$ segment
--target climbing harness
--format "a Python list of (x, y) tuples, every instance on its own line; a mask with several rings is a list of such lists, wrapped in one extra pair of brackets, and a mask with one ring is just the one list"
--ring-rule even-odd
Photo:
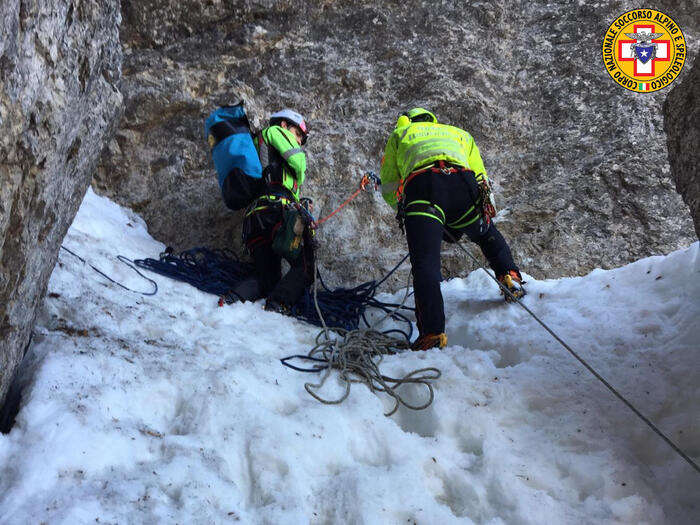
[(142, 274), (137, 268), (132, 265), (136, 261), (132, 261), (121, 255), (117, 256), (117, 260), (118, 260), (130, 268), (139, 275), (139, 276), (148, 281), (152, 284), (154, 288), (152, 292), (143, 292), (131, 289), (114, 279), (93, 265), (87, 262), (84, 258), (62, 245), (61, 248), (78, 259), (84, 264), (88, 264), (93, 270), (114, 284), (130, 292), (146, 296), (152, 296), (157, 294), (158, 290), (158, 286), (156, 282)]
[(395, 194), (398, 202), (402, 200), (404, 196), (405, 186), (417, 176), (429, 172), (447, 174), (457, 173), (458, 169), (442, 160), (441, 160), (431, 165), (412, 172), (404, 179), (400, 179), (398, 182), (398, 186)]
[(289, 199), (277, 195), (272, 194), (268, 195), (263, 195), (256, 198), (246, 209), (243, 216), (246, 217), (263, 210), (280, 205), (285, 206), (293, 202)]
[[(405, 179), (400, 179), (395, 194), (397, 202), (397, 211), (396, 218), (400, 231), (405, 234), (405, 226), (404, 224), (406, 217), (420, 215), (436, 219), (444, 226), (446, 218), (444, 211), (438, 206), (426, 200), (417, 200), (406, 202), (405, 195), (405, 188), (409, 182), (419, 175), (429, 172), (447, 174), (452, 174), (459, 171), (457, 168), (441, 160), (426, 167), (410, 173)], [(464, 217), (473, 211), (475, 207), (471, 207), (463, 217), (459, 219), (456, 223), (462, 221)], [(465, 224), (460, 224), (456, 227), (463, 227), (469, 225), (477, 219), (474, 219)]]
[[(380, 181), (377, 175), (370, 171), (362, 175), (358, 189), (354, 192), (337, 208), (324, 218), (316, 221), (312, 213), (313, 201), (308, 198), (303, 198), (296, 202), (277, 195), (264, 195), (254, 200), (246, 210), (244, 216), (248, 217), (262, 211), (278, 206), (282, 206), (282, 220), (273, 228), (271, 241), (273, 251), (283, 256), (296, 257), (301, 250), (304, 227), (308, 228), (312, 240), (317, 228), (339, 212), (363, 191), (367, 191), (373, 185), (375, 190), (379, 187)], [(257, 242), (264, 242), (267, 238), (258, 237), (251, 239), (250, 222), (244, 223), (243, 242), (250, 251)], [(261, 217), (256, 215), (259, 222)]]
[(522, 308), (577, 360), (614, 395), (623, 403), (650, 428), (660, 437), (695, 470), (700, 474), (700, 466), (696, 463), (681, 449), (645, 416), (629, 401), (620, 393), (548, 326), (533, 312), (513, 295), (510, 290), (493, 275), (485, 269), (478, 259), (472, 254), (446, 229), (443, 229), (446, 233), (459, 248), (466, 254), (495, 281), (503, 293)]

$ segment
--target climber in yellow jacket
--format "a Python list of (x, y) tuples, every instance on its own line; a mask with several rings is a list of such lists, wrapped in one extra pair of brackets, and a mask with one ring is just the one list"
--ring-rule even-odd
[(449, 242), (456, 240), (466, 233), (469, 239), (479, 245), (501, 283), (510, 290), (513, 297), (519, 298), (524, 295), (521, 276), (506, 242), (491, 220), (495, 212), (490, 196), (490, 184), (477, 146), (469, 133), (456, 127), (438, 123), (434, 114), (422, 108), (415, 108), (400, 116), (396, 125), (386, 144), (381, 170), (382, 195), (389, 205), (398, 210), (405, 229), (412, 266), (419, 337), (412, 345), (414, 351), (446, 346), (444, 306), (440, 288), (440, 247), (443, 239)]

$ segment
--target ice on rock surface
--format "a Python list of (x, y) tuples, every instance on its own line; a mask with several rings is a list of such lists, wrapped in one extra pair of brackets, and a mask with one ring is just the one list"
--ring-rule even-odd
[[(342, 406), (323, 406), (306, 394), (303, 385), (310, 378), (282, 367), (279, 358), (309, 351), (318, 329), (264, 310), (260, 302), (217, 308), (217, 299), (186, 285), (153, 275), (161, 290), (153, 298), (131, 294), (111, 284), (64, 251), (52, 276), (24, 373), (25, 389), (15, 428), (0, 438), (0, 523), (226, 523), (240, 521), (244, 523), (691, 523), (698, 512), (699, 476), (621, 404), (521, 309), (503, 302), (495, 284), (480, 270), (443, 284), (450, 346), (441, 351), (410, 353), (385, 358), (382, 369), (391, 376), (429, 365), (442, 369), (433, 405), (420, 413), (401, 408), (391, 419), (382, 415), (390, 402), (357, 385)], [(697, 242), (685, 250), (643, 260), (612, 271), (597, 270), (584, 277), (529, 282), (525, 303), (696, 460), (700, 459), (700, 357), (700, 256)], [(114, 258), (119, 253), (131, 258), (154, 257), (165, 247), (151, 238), (138, 216), (89, 191), (63, 244), (132, 289), (148, 290), (150, 285)], [(326, 387), (341, 389), (332, 379)], [(408, 397), (425, 393), (405, 390)]]

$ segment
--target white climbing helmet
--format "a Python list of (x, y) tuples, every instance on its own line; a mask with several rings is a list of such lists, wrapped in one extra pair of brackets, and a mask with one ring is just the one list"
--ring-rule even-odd
[(299, 113), (290, 109), (283, 109), (274, 113), (270, 117), (270, 124), (272, 125), (277, 123), (282, 120), (284, 120), (293, 124), (299, 128), (302, 132), (302, 145), (306, 142), (308, 135), (308, 128), (303, 116)]

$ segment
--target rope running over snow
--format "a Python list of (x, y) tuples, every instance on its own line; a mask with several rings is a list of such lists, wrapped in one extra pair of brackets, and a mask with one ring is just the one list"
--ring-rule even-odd
[(143, 292), (131, 289), (109, 276), (93, 265), (87, 262), (84, 258), (62, 245), (61, 248), (78, 259), (84, 264), (88, 264), (94, 271), (113, 283), (125, 290), (130, 292), (147, 296), (152, 296), (157, 294), (158, 290), (158, 286), (156, 282), (142, 274), (134, 265), (133, 267), (134, 262), (121, 255), (116, 256), (118, 260), (130, 268), (142, 278), (150, 282), (153, 286), (153, 291), (149, 292)]
[[(179, 281), (185, 282), (203, 291), (220, 297), (222, 306), (224, 302), (231, 304), (241, 299), (234, 291), (239, 283), (254, 276), (254, 265), (239, 260), (234, 253), (227, 250), (214, 250), (200, 247), (184, 251), (176, 255), (170, 248), (160, 254), (158, 259), (146, 259), (133, 261), (136, 266)], [(407, 255), (380, 281), (368, 281), (352, 288), (341, 288), (329, 289), (318, 274), (318, 278), (323, 289), (318, 292), (318, 302), (326, 323), (331, 327), (349, 330), (357, 329), (362, 320), (368, 325), (365, 312), (368, 306), (387, 312), (392, 311), (392, 318), (406, 325), (406, 329), (394, 329), (409, 341), (413, 332), (410, 320), (402, 313), (392, 309), (397, 305), (380, 301), (375, 298), (377, 288), (407, 259)], [(291, 315), (301, 320), (317, 326), (323, 326), (315, 308), (311, 289), (306, 289), (304, 294), (291, 310)], [(403, 311), (413, 311), (409, 306), (400, 306)]]
[[(400, 304), (388, 311), (377, 321), (370, 326), (354, 330), (332, 329), (327, 326), (318, 303), (318, 287), (315, 280), (313, 290), (314, 305), (323, 326), (316, 339), (316, 344), (304, 358), (318, 364), (312, 369), (303, 371), (324, 371), (318, 383), (305, 383), (304, 387), (309, 394), (322, 403), (330, 405), (342, 403), (349, 395), (352, 383), (364, 383), (373, 393), (384, 392), (394, 399), (394, 407), (384, 415), (388, 417), (395, 413), (401, 405), (413, 410), (422, 410), (431, 405), (434, 399), (434, 389), (431, 383), (442, 375), (439, 369), (432, 367), (423, 368), (412, 371), (400, 378), (394, 378), (382, 374), (379, 368), (384, 355), (391, 355), (408, 350), (410, 338), (399, 339), (388, 334), (393, 331), (380, 332), (374, 328), (403, 308), (409, 295), (408, 283), (404, 296)], [(417, 384), (424, 385), (428, 392), (428, 398), (424, 403), (415, 405), (408, 402), (396, 391), (403, 384)], [(322, 388), (334, 369), (338, 371), (345, 389), (342, 395), (336, 399), (323, 398), (317, 391)], [(290, 358), (286, 358), (281, 361), (288, 366), (285, 360)]]
[(629, 401), (620, 393), (577, 353), (551, 329), (534, 313), (520, 301), (515, 298), (508, 289), (493, 276), (490, 272), (486, 271), (479, 261), (446, 229), (444, 229), (453, 242), (490, 276), (499, 286), (504, 293), (508, 294), (511, 298), (516, 303), (528, 313), (558, 342), (596, 378), (659, 436), (695, 470), (700, 474), (700, 466), (696, 463), (681, 449), (645, 416)]

